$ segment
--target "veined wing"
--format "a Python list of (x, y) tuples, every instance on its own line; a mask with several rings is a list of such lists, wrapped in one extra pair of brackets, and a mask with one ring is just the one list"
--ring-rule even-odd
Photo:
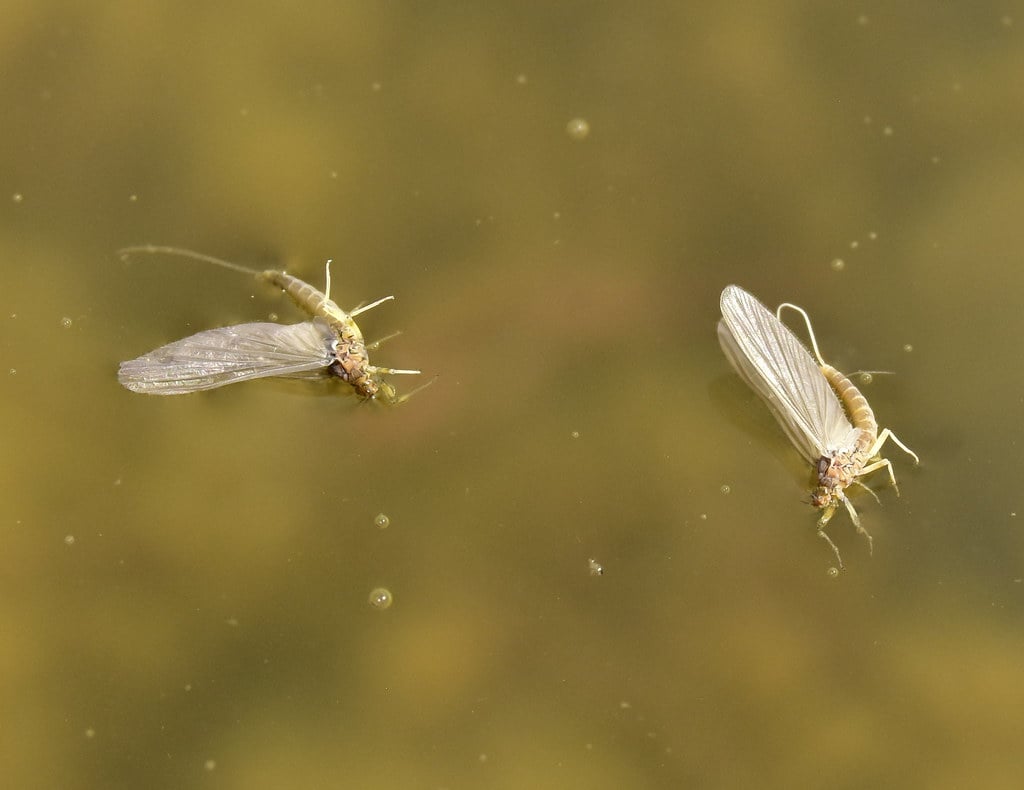
[(334, 362), (335, 337), (325, 321), (316, 320), (290, 325), (267, 323), (249, 323), (204, 331), (168, 344), (140, 357), (120, 364), (118, 377), (121, 384), (134, 392), (166, 395), (187, 393), (215, 388), (236, 382), (265, 377), (298, 377), (314, 375)]
[(719, 340), (724, 352), (742, 379), (763, 398), (793, 443), (806, 459), (813, 463), (834, 449), (848, 446), (856, 433), (841, 404), (813, 357), (788, 327), (755, 298), (738, 286), (730, 285), (722, 293), (720, 303), (723, 317), (718, 326)]

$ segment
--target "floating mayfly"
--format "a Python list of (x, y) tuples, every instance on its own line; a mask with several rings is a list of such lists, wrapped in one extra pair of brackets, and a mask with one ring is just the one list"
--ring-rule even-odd
[[(774, 314), (749, 293), (732, 284), (723, 290), (720, 301), (722, 317), (718, 325), (718, 337), (723, 350), (738, 375), (764, 400), (795, 447), (815, 468), (818, 483), (810, 498), (813, 505), (821, 510), (816, 533), (830, 545), (841, 568), (843, 563), (838, 549), (824, 529), (842, 503), (856, 528), (872, 544), (872, 538), (863, 526), (844, 490), (852, 484), (864, 485), (857, 479), (885, 466), (898, 493), (891, 461), (880, 457), (880, 448), (889, 438), (918, 463), (918, 457), (887, 428), (880, 432), (873, 411), (850, 379), (823, 361), (807, 313), (795, 304), (783, 303)], [(803, 315), (817, 361), (780, 318), (784, 307)]]
[(346, 312), (330, 299), (330, 261), (327, 262), (325, 291), (321, 292), (305, 282), (282, 271), (270, 270), (260, 271), (192, 251), (166, 246), (125, 247), (118, 253), (123, 257), (140, 253), (173, 255), (210, 263), (256, 277), (282, 289), (312, 320), (290, 325), (256, 322), (206, 330), (166, 345), (135, 359), (121, 363), (118, 376), (120, 383), (133, 392), (164, 395), (182, 394), (211, 389), (256, 378), (279, 377), (308, 379), (335, 377), (347, 382), (359, 398), (379, 400), (389, 404), (401, 403), (412, 395), (398, 396), (393, 386), (382, 379), (382, 375), (419, 374), (419, 370), (394, 369), (370, 365), (367, 348), (374, 349), (382, 340), (368, 346), (353, 318), (395, 297), (388, 296)]

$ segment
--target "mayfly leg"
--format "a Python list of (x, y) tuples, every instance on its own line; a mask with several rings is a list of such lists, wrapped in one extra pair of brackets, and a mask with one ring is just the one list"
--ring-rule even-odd
[(349, 317), (354, 317), (368, 311), (373, 308), (382, 304), (383, 303), (394, 299), (394, 295), (388, 295), (390, 296), (383, 297), (369, 304), (360, 306), (351, 310), (349, 313)]
[[(823, 512), (817, 523), (817, 535), (825, 540), (832, 549), (835, 555), (840, 569), (844, 567), (838, 547), (826, 532), (825, 528), (837, 510), (838, 505), (834, 503), (827, 507)], [(869, 555), (873, 555), (873, 538), (863, 526), (856, 511), (848, 497), (842, 495), (842, 501), (858, 533), (863, 535), (867, 539), (869, 546)]]
[(374, 351), (381, 347), (385, 343), (401, 335), (402, 331), (398, 330), (372, 342), (366, 343), (367, 350)]
[(886, 440), (890, 439), (901, 449), (913, 458), (916, 464), (920, 464), (920, 460), (916, 453), (908, 447), (889, 429), (885, 427), (882, 431), (871, 448), (868, 457), (872, 457), (879, 452), (881, 447)]
[[(389, 405), (398, 405), (403, 403), (421, 391), (430, 386), (437, 380), (437, 374), (435, 376), (399, 397), (394, 387), (388, 383), (382, 381), (380, 385), (379, 398)], [(396, 373), (416, 373), (419, 371), (390, 371)]]

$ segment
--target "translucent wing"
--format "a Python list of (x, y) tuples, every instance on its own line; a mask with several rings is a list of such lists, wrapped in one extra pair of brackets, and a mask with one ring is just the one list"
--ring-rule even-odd
[(267, 323), (249, 323), (204, 331), (161, 347), (136, 359), (121, 363), (118, 376), (121, 384), (134, 392), (167, 395), (206, 390), (245, 380), (266, 377), (306, 377), (315, 375), (334, 362), (335, 336), (322, 319), (290, 325)]
[(720, 302), (723, 317), (718, 326), (718, 337), (723, 350), (740, 377), (763, 398), (793, 443), (806, 459), (813, 463), (834, 449), (849, 446), (856, 434), (839, 400), (814, 359), (789, 328), (754, 297), (739, 287), (730, 284), (722, 293)]

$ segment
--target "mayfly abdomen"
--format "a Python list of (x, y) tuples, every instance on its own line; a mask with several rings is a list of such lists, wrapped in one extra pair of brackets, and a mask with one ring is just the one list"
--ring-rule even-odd
[(823, 374), (840, 399), (854, 427), (860, 429), (862, 433), (859, 442), (863, 444), (862, 450), (868, 449), (877, 440), (878, 426), (873, 411), (864, 396), (846, 375), (830, 365), (824, 364), (820, 366)]
[(344, 320), (349, 317), (325, 294), (299, 278), (281, 271), (273, 270), (267, 270), (259, 274), (260, 278), (282, 289), (296, 305), (312, 316), (322, 317), (333, 323), (344, 323), (348, 326), (354, 326), (354, 322)]

